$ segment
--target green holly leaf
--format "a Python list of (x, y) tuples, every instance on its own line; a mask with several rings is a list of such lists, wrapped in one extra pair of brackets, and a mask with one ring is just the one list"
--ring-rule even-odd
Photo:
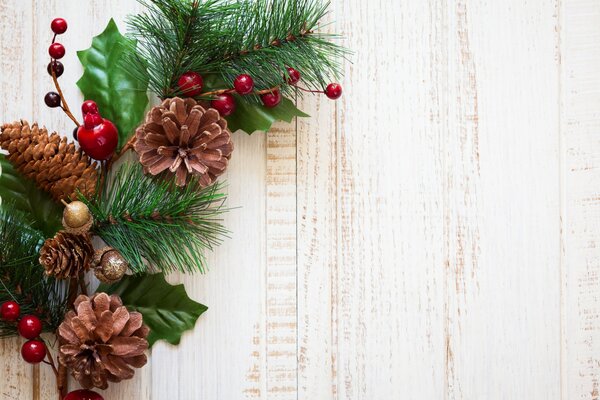
[(5, 155), (0, 154), (0, 208), (4, 205), (10, 204), (14, 208), (22, 212), (25, 217), (32, 222), (32, 228), (39, 230), (47, 237), (53, 236), (56, 232), (62, 228), (61, 220), (62, 216), (62, 207), (54, 201), (48, 194), (37, 187), (33, 181), (22, 176), (5, 157)]
[(227, 117), (228, 125), (232, 132), (239, 129), (249, 134), (259, 131), (268, 132), (274, 122), (280, 120), (290, 123), (294, 117), (308, 117), (308, 115), (296, 108), (293, 102), (286, 98), (283, 98), (280, 104), (273, 108), (264, 107), (263, 105), (248, 101), (236, 95), (236, 109), (233, 114)]
[(103, 117), (112, 121), (119, 130), (119, 148), (125, 144), (143, 118), (148, 103), (147, 88), (149, 82), (136, 79), (127, 71), (122, 62), (126, 54), (131, 51), (135, 51), (136, 40), (125, 37), (119, 31), (115, 21), (111, 19), (106, 28), (100, 35), (93, 38), (92, 45), (89, 49), (76, 52), (85, 72), (77, 84), (86, 99), (94, 100), (98, 104), (99, 110)]
[(166, 281), (162, 273), (154, 274), (125, 276), (121, 281), (111, 285), (101, 285), (96, 292), (105, 292), (109, 294), (116, 294), (120, 296), (124, 304), (128, 309), (140, 312), (143, 316), (144, 323), (151, 329), (148, 340), (151, 347), (157, 340), (165, 340), (172, 344), (179, 344), (182, 334), (187, 330), (193, 329), (199, 316), (206, 311), (207, 307), (190, 299), (187, 294), (182, 284), (173, 286)]

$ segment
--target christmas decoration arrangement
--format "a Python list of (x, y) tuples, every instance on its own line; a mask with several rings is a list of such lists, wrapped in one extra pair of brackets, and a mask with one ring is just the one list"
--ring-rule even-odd
[[(60, 77), (67, 72), (60, 60), (70, 53), (60, 39), (68, 40), (68, 22), (61, 18), (52, 20), (47, 71), (54, 90), (44, 96), (46, 106), (60, 110), (75, 124), (71, 139), (24, 119), (2, 125), (0, 133), (0, 337), (20, 336), (23, 340), (21, 354), (25, 363), (46, 363), (55, 375), (59, 400), (103, 399), (97, 391), (130, 378), (148, 362), (149, 349), (159, 339), (177, 345), (185, 331), (193, 328), (206, 307), (190, 299), (182, 285), (169, 285), (164, 276), (172, 272), (203, 273), (208, 269), (206, 254), (229, 234), (221, 219), (227, 211), (223, 183), (219, 181), (234, 154), (235, 131), (267, 132), (275, 121), (307, 116), (291, 101), (306, 92), (322, 94), (333, 100), (341, 97), (343, 87), (330, 81), (340, 76), (340, 65), (348, 51), (334, 42), (338, 36), (320, 32), (329, 5), (316, 0), (145, 0), (143, 13), (128, 17), (128, 33), (123, 36), (112, 19), (89, 49), (76, 52), (84, 72), (77, 84), (85, 99), (78, 114), (71, 109), (60, 87)], [(69, 385), (82, 388), (70, 392)]]

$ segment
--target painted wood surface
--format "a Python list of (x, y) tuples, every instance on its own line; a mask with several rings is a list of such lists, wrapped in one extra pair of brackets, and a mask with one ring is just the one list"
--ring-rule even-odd
[[(313, 117), (279, 125), (269, 134), (234, 133), (236, 148), (227, 176), (229, 205), (236, 208), (225, 219), (233, 235), (210, 257), (212, 270), (205, 276), (170, 276), (171, 282), (184, 282), (191, 296), (209, 306), (194, 331), (185, 335), (180, 346), (155, 345), (150, 362), (134, 379), (105, 391), (105, 399), (292, 399), (315, 400), (429, 399), (598, 399), (600, 395), (600, 251), (596, 248), (600, 237), (600, 3), (594, 0), (421, 0), (391, 1), (333, 0), (327, 29), (342, 33), (354, 54), (345, 66), (344, 97), (338, 102), (308, 96), (297, 101)], [(0, 117), (4, 121), (26, 118), (68, 135), (71, 130), (68, 119), (43, 105), (43, 95), (52, 87), (45, 70), (50, 20), (59, 15), (71, 22), (63, 43), (68, 47), (62, 84), (72, 105), (82, 101), (75, 84), (81, 73), (74, 51), (88, 47), (92, 36), (100, 32), (112, 15), (122, 29), (125, 16), (141, 8), (134, 0), (58, 1), (0, 0)], [(35, 368), (20, 362), (18, 338), (0, 342), (0, 399), (55, 399), (53, 378), (45, 367)]]

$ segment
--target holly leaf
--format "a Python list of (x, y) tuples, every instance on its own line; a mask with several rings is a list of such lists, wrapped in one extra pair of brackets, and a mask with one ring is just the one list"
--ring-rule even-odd
[(283, 97), (280, 104), (273, 108), (264, 107), (263, 105), (248, 101), (236, 95), (236, 109), (233, 114), (227, 117), (228, 125), (232, 132), (239, 129), (249, 134), (259, 131), (268, 132), (274, 122), (280, 120), (290, 123), (294, 117), (307, 117), (309, 116), (297, 108), (292, 101)]
[(83, 76), (78, 80), (77, 84), (86, 99), (94, 100), (98, 104), (99, 110), (103, 117), (112, 121), (119, 130), (119, 149), (123, 146), (131, 136), (138, 124), (142, 121), (148, 102), (147, 90), (149, 82), (134, 78), (125, 68), (122, 61), (127, 53), (135, 49), (137, 41), (123, 36), (119, 31), (115, 21), (111, 19), (106, 28), (101, 34), (93, 38), (91, 47), (86, 50), (78, 51), (77, 54), (84, 70)]
[(200, 315), (206, 311), (207, 307), (190, 299), (185, 290), (183, 284), (173, 286), (166, 281), (162, 273), (150, 274), (125, 276), (121, 281), (111, 285), (102, 284), (96, 292), (105, 292), (109, 294), (116, 294), (120, 296), (125, 306), (142, 314), (144, 322), (150, 329), (148, 340), (151, 347), (157, 340), (165, 340), (172, 344), (179, 344), (182, 334), (186, 331), (194, 328), (196, 322)]
[(19, 210), (28, 220), (32, 221), (32, 228), (39, 230), (47, 237), (53, 236), (58, 230), (62, 229), (61, 219), (62, 217), (62, 207), (53, 200), (48, 194), (37, 187), (33, 181), (22, 176), (7, 159), (5, 155), (0, 154), (0, 208), (4, 205), (10, 204), (13, 208)]

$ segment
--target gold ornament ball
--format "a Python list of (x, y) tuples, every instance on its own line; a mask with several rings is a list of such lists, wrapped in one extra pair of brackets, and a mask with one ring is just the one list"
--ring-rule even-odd
[(107, 251), (102, 255), (100, 263), (100, 270), (103, 277), (108, 280), (112, 281), (116, 281), (121, 279), (124, 275), (128, 268), (128, 265), (126, 261), (119, 252), (113, 249)]
[(67, 227), (72, 228), (79, 228), (83, 226), (90, 221), (91, 215), (89, 209), (86, 204), (80, 201), (73, 201), (65, 206), (63, 214), (63, 220)]

